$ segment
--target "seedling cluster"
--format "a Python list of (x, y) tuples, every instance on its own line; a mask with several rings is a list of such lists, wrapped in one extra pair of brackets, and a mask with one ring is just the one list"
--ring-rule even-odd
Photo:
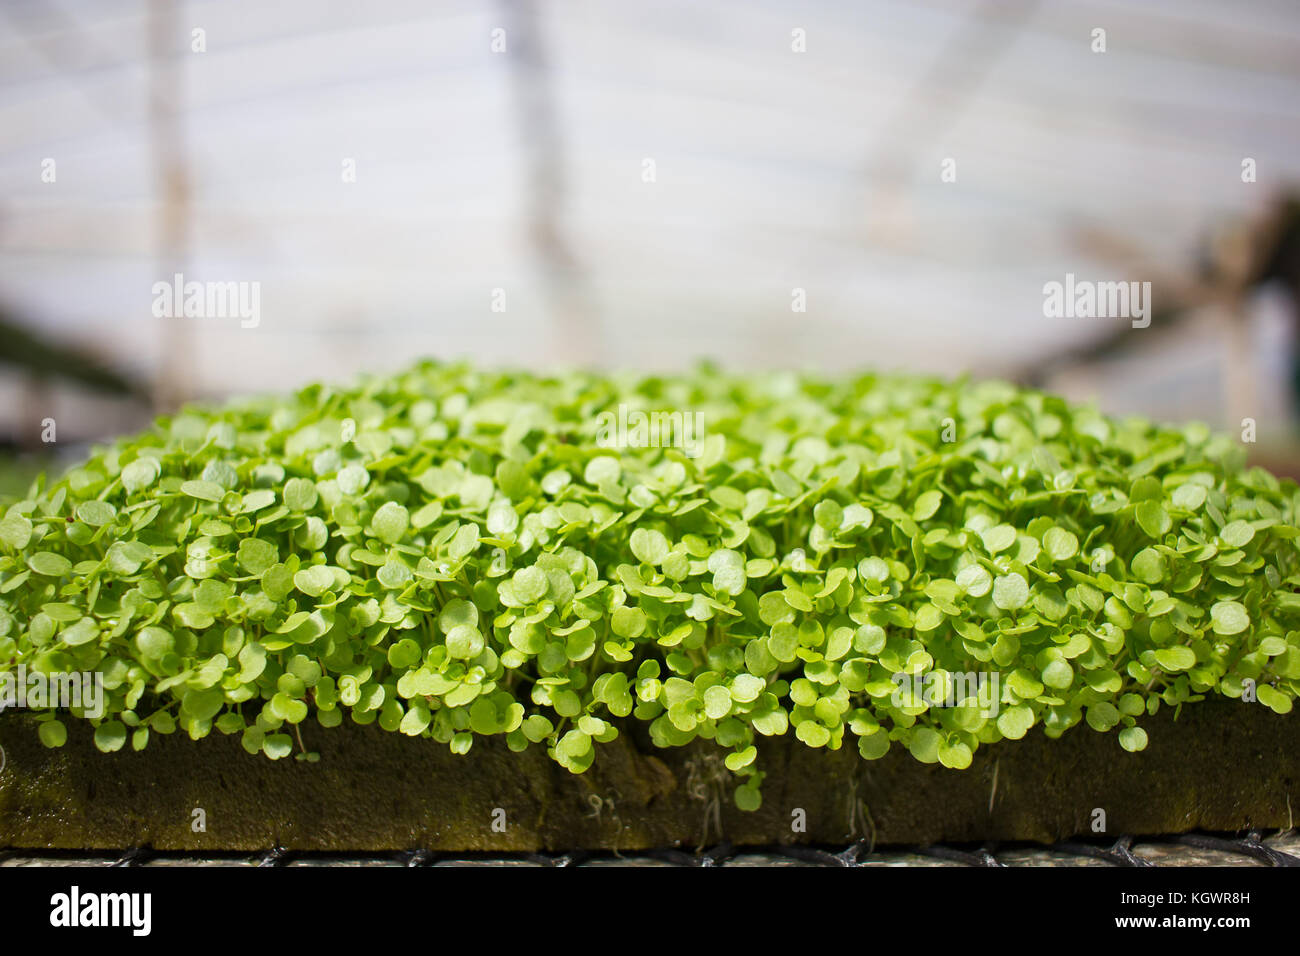
[[(901, 747), (920, 760), (965, 769), (978, 748), (1040, 729), (1053, 738), (1082, 722), (1141, 751), (1143, 716), (1219, 694), (1289, 712), (1300, 684), (1300, 613), (1295, 484), (1243, 466), (1240, 447), (1198, 425), (1166, 429), (1138, 419), (1119, 421), (1048, 395), (1004, 385), (871, 375), (833, 380), (784, 374), (736, 377), (711, 368), (673, 378), (498, 373), (427, 362), (399, 374), (180, 414), (104, 449), (53, 483), (38, 482), (25, 499), (0, 505), (0, 662), (46, 673), (102, 672), (105, 714), (38, 713), (40, 738), (52, 748), (65, 742), (67, 718), (92, 720), (99, 749), (144, 748), (153, 734), (238, 734), (248, 752), (308, 759), (302, 727), (354, 721), (468, 750), (478, 737), (499, 736), (515, 751), (538, 745), (574, 773), (588, 769), (601, 746), (640, 723), (657, 748), (705, 739), (725, 751), (741, 808), (759, 806), (763, 738), (791, 733), (810, 748), (854, 747), (868, 761)], [(601, 413), (617, 408), (698, 415), (705, 430), (691, 456), (672, 446), (610, 448), (597, 440)], [(995, 718), (972, 696), (941, 707), (900, 689), (899, 673), (943, 684), (951, 674), (998, 672), (1003, 696)]]

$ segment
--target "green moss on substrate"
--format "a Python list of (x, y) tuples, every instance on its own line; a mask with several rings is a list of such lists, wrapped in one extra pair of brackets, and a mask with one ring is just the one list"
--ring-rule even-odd
[[(0, 743), (9, 759), (0, 781), (0, 847), (118, 850), (145, 844), (160, 850), (263, 850), (276, 845), (303, 851), (373, 851), (424, 848), (449, 852), (599, 849), (624, 850), (730, 841), (737, 845), (800, 843), (834, 845), (872, 836), (879, 845), (996, 840), (1052, 841), (1078, 835), (1096, 838), (1202, 830), (1224, 831), (1291, 826), (1291, 807), (1300, 805), (1300, 720), (1218, 698), (1182, 712), (1163, 711), (1151, 720), (1151, 744), (1142, 754), (1125, 753), (1106, 735), (1081, 727), (1053, 742), (1036, 729), (1026, 739), (979, 751), (969, 771), (957, 774), (896, 751), (877, 762), (863, 762), (853, 751), (812, 750), (789, 738), (773, 740), (765, 750), (770, 769), (762, 809), (745, 813), (732, 806), (714, 748), (700, 744), (649, 753), (632, 746), (630, 733), (607, 746), (589, 772), (578, 777), (561, 770), (539, 750), (512, 754), (500, 739), (481, 742), (462, 758), (428, 740), (408, 739), (369, 726), (303, 730), (321, 762), (251, 760), (234, 738), (216, 737), (196, 743), (175, 734), (140, 752), (97, 753), (88, 727), (74, 724), (67, 746), (51, 753), (36, 741), (28, 718), (0, 717)], [(195, 807), (206, 811), (206, 832), (193, 831)], [(795, 809), (805, 810), (806, 831), (792, 830)], [(1093, 830), (1097, 808), (1106, 812), (1104, 833)]]
[[(1193, 712), (1208, 698), (1258, 698), (1258, 710), (1290, 711), (1300, 675), (1296, 485), (1241, 466), (1240, 448), (1196, 425), (1173, 429), (1107, 418), (1054, 397), (1007, 386), (868, 376), (833, 381), (792, 376), (541, 377), (426, 364), (349, 388), (311, 387), (291, 397), (188, 412), (110, 448), (4, 510), (0, 523), (0, 660), (38, 672), (103, 672), (107, 713), (90, 721), (99, 750), (145, 749), (174, 734), (223, 736), (278, 761), (311, 739), (305, 760), (330, 754), (329, 728), (347, 721), (437, 742), (454, 752), (545, 753), (566, 770), (581, 774), (631, 730), (671, 760), (687, 745), (710, 767), (726, 759), (715, 784), (752, 810), (774, 759), (897, 760), (896, 754), (954, 769), (976, 768), (1035, 727), (1056, 738), (1082, 722), (1133, 752), (1146, 747), (1151, 718), (1174, 706)], [(998, 707), (955, 690), (954, 674), (997, 677)], [(57, 749), (70, 734), (66, 712), (40, 714), (40, 740)]]

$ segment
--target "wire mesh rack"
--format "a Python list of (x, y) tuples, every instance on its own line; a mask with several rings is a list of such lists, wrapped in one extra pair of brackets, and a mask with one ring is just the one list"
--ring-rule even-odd
[(1130, 867), (1181, 866), (1300, 866), (1300, 836), (1294, 829), (1272, 832), (1252, 831), (1243, 835), (1194, 833), (1156, 837), (1122, 836), (1112, 841), (1065, 841), (1046, 846), (1021, 844), (949, 845), (940, 844), (918, 847), (874, 848), (862, 841), (841, 848), (789, 845), (738, 848), (725, 843), (697, 851), (669, 848), (624, 853), (576, 851), (553, 854), (456, 854), (419, 849), (390, 853), (295, 853), (279, 846), (254, 854), (201, 854), (154, 851), (146, 846), (111, 852), (0, 850), (0, 867), (59, 866), (157, 867), (170, 866), (244, 866), (263, 867), (376, 866), (403, 867), (492, 866), (567, 867), (633, 866), (732, 867), (772, 866), (861, 867), (951, 866), (968, 867), (1099, 866)]

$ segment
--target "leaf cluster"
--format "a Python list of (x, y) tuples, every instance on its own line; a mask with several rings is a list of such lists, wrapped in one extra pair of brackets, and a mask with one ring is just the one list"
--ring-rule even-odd
[[(1005, 385), (871, 375), (832, 380), (786, 374), (734, 377), (709, 369), (676, 377), (540, 376), (426, 362), (399, 374), (182, 413), (99, 451), (52, 484), (39, 480), (25, 499), (0, 505), (0, 662), (42, 672), (101, 671), (108, 700), (94, 735), (100, 749), (144, 748), (153, 734), (238, 734), (248, 751), (280, 759), (301, 748), (300, 725), (372, 724), (468, 752), (478, 737), (501, 736), (514, 751), (538, 745), (574, 773), (590, 767), (601, 745), (639, 721), (659, 748), (705, 739), (724, 749), (742, 808), (760, 804), (762, 739), (792, 733), (809, 748), (855, 747), (869, 761), (901, 746), (918, 759), (964, 769), (978, 748), (1040, 728), (1054, 738), (1082, 721), (1136, 751), (1147, 745), (1141, 718), (1215, 694), (1256, 699), (1285, 714), (1300, 688), (1300, 607), (1295, 484), (1243, 466), (1240, 448), (1198, 424), (1166, 429), (1138, 419), (1118, 421), (1052, 396)], [(617, 408), (702, 413), (707, 433), (698, 447), (605, 448), (598, 441), (599, 414)], [(949, 706), (897, 691), (899, 673), (948, 685), (964, 672), (997, 672), (1003, 697), (994, 717), (971, 695)], [(41, 740), (57, 747), (67, 731), (54, 710), (39, 715)]]

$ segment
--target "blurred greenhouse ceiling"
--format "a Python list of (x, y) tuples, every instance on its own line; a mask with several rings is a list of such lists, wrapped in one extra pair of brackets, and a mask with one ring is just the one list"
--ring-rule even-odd
[[(1300, 5), (1290, 0), (1100, 2), (889, 0), (885, 2), (430, 2), (426, 0), (7, 0), (0, 9), (0, 304), (34, 331), (183, 398), (279, 388), (398, 367), (418, 356), (467, 357), (488, 365), (683, 368), (706, 356), (735, 367), (889, 368), (1018, 377), (1117, 331), (1125, 320), (1045, 318), (1043, 285), (1067, 276), (1154, 282), (1156, 298), (1198, 273), (1217, 237), (1254, 227), (1300, 180)], [(1224, 421), (1244, 407), (1265, 422), (1287, 422), (1294, 303), (1264, 285), (1241, 294), (1236, 373), (1224, 369), (1224, 324), (1208, 319), (1128, 331), (1123, 358), (1060, 368), (1043, 383), (1115, 410)], [(156, 317), (154, 285), (178, 273), (201, 282), (258, 283), (259, 321)], [(87, 417), (107, 414), (92, 395), (51, 398)], [(12, 372), (0, 389), (12, 409), (29, 386)]]

